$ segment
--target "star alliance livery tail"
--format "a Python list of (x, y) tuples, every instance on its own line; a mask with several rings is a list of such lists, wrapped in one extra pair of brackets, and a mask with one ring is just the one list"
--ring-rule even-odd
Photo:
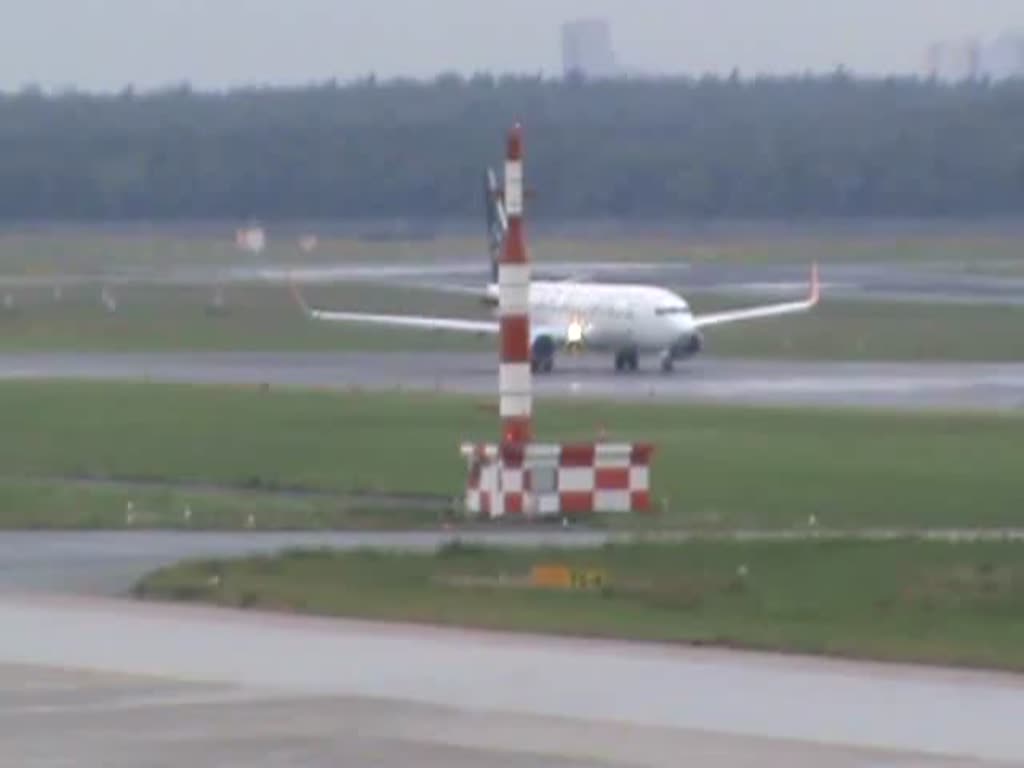
[(507, 226), (507, 217), (505, 211), (501, 192), (499, 188), (496, 175), (493, 169), (488, 168), (485, 173), (484, 198), (488, 236), (488, 243), (490, 262), (490, 283), (496, 286), (498, 278), (498, 266)]

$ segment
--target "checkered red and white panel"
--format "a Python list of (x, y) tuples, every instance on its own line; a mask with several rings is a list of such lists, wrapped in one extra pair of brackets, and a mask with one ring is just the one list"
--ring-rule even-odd
[(531, 444), (473, 445), (462, 446), (470, 467), (466, 501), (467, 512), (490, 517), (513, 515), (548, 516), (650, 511), (650, 462), (654, 447), (648, 444), (611, 443), (585, 444)]

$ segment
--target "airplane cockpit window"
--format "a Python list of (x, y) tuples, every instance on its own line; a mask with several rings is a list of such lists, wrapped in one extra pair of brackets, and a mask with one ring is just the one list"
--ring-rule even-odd
[(679, 314), (688, 314), (690, 310), (687, 306), (683, 305), (678, 306), (660, 307), (655, 310), (656, 315), (661, 316)]

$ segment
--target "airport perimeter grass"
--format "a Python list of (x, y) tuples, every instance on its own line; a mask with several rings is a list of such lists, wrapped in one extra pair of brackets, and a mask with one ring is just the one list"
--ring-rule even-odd
[[(587, 551), (501, 550), (451, 545), (436, 554), (294, 552), (275, 557), (184, 563), (149, 575), (136, 586), (136, 595), (152, 599), (205, 601), (227, 606), (509, 630), (703, 644), (904, 661), (983, 666), (1024, 671), (1024, 563), (1019, 545), (1000, 543), (947, 544), (900, 541), (884, 543), (828, 542), (748, 543), (699, 541), (683, 544), (618, 544)], [(605, 588), (589, 590), (539, 589), (529, 583), (532, 566), (553, 564), (605, 573)]]
[[(51, 288), (23, 287), (7, 291), (16, 299), (13, 309), (0, 308), (0, 351), (230, 351), (381, 351), (427, 349), (493, 349), (493, 340), (452, 334), (416, 333), (351, 325), (339, 325), (310, 321), (299, 309), (286, 286), (247, 284), (226, 286), (223, 292), (224, 308), (214, 307), (215, 288), (149, 284), (114, 287), (111, 292), (118, 303), (114, 312), (107, 311), (101, 301), (101, 284), (66, 287), (57, 301)], [(308, 289), (309, 301), (333, 308), (361, 311), (453, 314), (457, 316), (480, 316), (483, 308), (469, 297), (374, 285), (348, 284)]]
[(84, 481), (78, 478), (2, 477), (0, 481), (0, 530), (86, 530), (151, 529), (192, 531), (285, 530), (409, 530), (433, 527), (450, 516), (451, 504), (444, 498), (404, 498), (326, 492), (319, 493), (264, 491), (231, 485), (219, 487), (169, 481), (152, 483), (105, 481)]
[[(466, 470), (457, 448), (462, 440), (493, 439), (497, 428), (493, 399), (423, 394), (338, 393), (132, 383), (24, 382), (0, 383), (0, 459), (5, 483), (68, 481), (60, 495), (7, 493), (0, 526), (37, 527), (56, 519), (72, 526), (80, 513), (96, 520), (93, 502), (78, 502), (89, 489), (71, 490), (84, 479), (102, 482), (140, 481), (181, 487), (209, 484), (224, 491), (314, 491), (332, 494), (417, 494), (449, 499), (460, 494)], [(643, 524), (713, 530), (805, 527), (812, 514), (822, 528), (1024, 526), (1024, 483), (1021, 479), (1024, 416), (834, 411), (541, 400), (536, 407), (540, 439), (592, 439), (602, 426), (610, 439), (648, 439), (657, 444), (653, 492), (664, 513)], [(284, 501), (270, 497), (246, 502), (259, 521)], [(124, 517), (123, 494), (112, 498), (117, 516)], [(231, 502), (227, 519), (237, 522), (239, 503)], [(310, 527), (299, 510), (294, 527)], [(321, 511), (333, 504), (329, 499), (317, 502)], [(608, 523), (631, 526), (633, 519)], [(381, 525), (390, 525), (381, 509)]]
[[(196, 350), (301, 351), (494, 350), (494, 339), (454, 334), (407, 331), (313, 322), (302, 315), (285, 287), (247, 284), (225, 289), (226, 312), (211, 312), (212, 288), (142, 285), (114, 289), (119, 304), (115, 313), (107, 313), (100, 302), (100, 286), (67, 288), (58, 303), (49, 288), (24, 287), (14, 290), (15, 306), (11, 311), (0, 306), (0, 352), (53, 351), (177, 351)], [(813, 314), (710, 329), (707, 334), (708, 355), (773, 359), (1004, 361), (1024, 361), (1024, 306), (866, 302), (827, 300)], [(307, 299), (316, 305), (353, 311), (418, 313), (483, 318), (489, 315), (472, 297), (405, 288), (349, 284), (307, 288)], [(698, 313), (758, 303), (748, 296), (693, 295), (683, 290)]]

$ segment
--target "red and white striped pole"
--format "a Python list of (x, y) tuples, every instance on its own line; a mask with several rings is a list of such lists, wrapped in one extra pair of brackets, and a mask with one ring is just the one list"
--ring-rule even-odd
[(523, 224), (524, 204), (523, 181), (523, 143), (521, 126), (517, 124), (508, 134), (504, 181), (505, 185), (504, 200), (507, 218), (507, 230), (498, 268), (500, 336), (499, 389), (503, 442), (524, 443), (532, 440), (532, 395), (531, 388), (529, 300), (530, 271)]

